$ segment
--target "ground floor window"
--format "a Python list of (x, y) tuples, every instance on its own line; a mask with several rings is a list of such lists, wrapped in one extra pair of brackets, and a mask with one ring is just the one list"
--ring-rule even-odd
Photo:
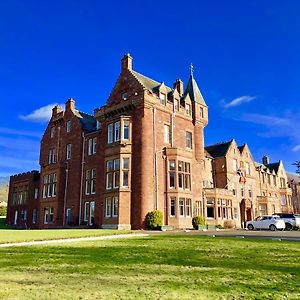
[(37, 220), (37, 210), (35, 209), (33, 209), (32, 220), (32, 224), (36, 224)]
[(67, 225), (70, 225), (71, 223), (71, 210), (69, 207), (66, 211), (66, 217)]
[(195, 202), (196, 206), (195, 211), (195, 215), (198, 216), (202, 215), (201, 205), (201, 201), (197, 201)]
[(176, 215), (176, 199), (175, 197), (171, 197), (170, 204), (170, 215), (171, 217), (175, 217)]
[(48, 224), (49, 218), (49, 212), (48, 208), (44, 208), (44, 224)]
[(54, 221), (54, 209), (55, 208), (51, 207), (49, 209), (49, 223), (51, 223), (51, 225)]
[(191, 217), (192, 213), (192, 206), (191, 199), (189, 198), (179, 198), (179, 216), (182, 217)]
[(91, 225), (89, 226), (94, 225), (94, 215), (95, 207), (95, 203), (96, 202), (92, 201), (90, 203), (90, 210), (89, 225)]
[(218, 212), (218, 218), (223, 219), (232, 219), (232, 202), (231, 200), (223, 199), (219, 199), (217, 200)]
[(112, 196), (114, 197), (106, 197), (105, 200), (105, 217), (109, 218), (110, 217), (117, 217), (119, 213), (119, 198), (116, 196)]
[(87, 223), (89, 219), (89, 202), (85, 202), (84, 207), (84, 222), (85, 222)]
[(21, 217), (22, 221), (26, 221), (27, 217), (27, 213), (26, 209), (23, 209), (21, 212)]
[(238, 209), (236, 206), (234, 209), (234, 218), (237, 219), (238, 219)]

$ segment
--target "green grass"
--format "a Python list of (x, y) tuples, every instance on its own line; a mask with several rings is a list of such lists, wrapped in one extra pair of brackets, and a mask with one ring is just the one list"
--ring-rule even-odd
[(122, 234), (133, 232), (131, 231), (110, 230), (106, 229), (68, 229), (34, 230), (27, 230), (7, 229), (4, 223), (5, 219), (2, 217), (0, 217), (0, 244), (3, 243), (24, 242), (33, 241), (49, 240), (58, 239), (62, 239), (82, 237), (91, 237), (107, 235)]
[(299, 243), (274, 241), (248, 240), (172, 235), (168, 236), (157, 235), (144, 238), (136, 238), (120, 240), (112, 240), (43, 246), (8, 248), (0, 249), (0, 299), (161, 299), (300, 299), (300, 250)]

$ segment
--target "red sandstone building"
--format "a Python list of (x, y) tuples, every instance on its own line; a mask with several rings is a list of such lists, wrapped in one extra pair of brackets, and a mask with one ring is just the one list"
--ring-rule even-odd
[[(85, 225), (104, 228), (135, 229), (143, 228), (146, 214), (150, 211), (157, 209), (163, 212), (164, 224), (179, 228), (191, 228), (193, 215), (201, 215), (209, 219), (212, 211), (205, 195), (221, 195), (227, 199), (227, 215), (220, 220), (216, 216), (212, 218), (215, 224), (236, 218), (236, 226), (241, 226), (241, 214), (233, 209), (235, 204), (238, 209), (238, 202), (232, 200), (233, 194), (230, 186), (225, 182), (219, 185), (220, 181), (213, 172), (213, 164), (206, 161), (218, 161), (209, 152), (204, 150), (204, 128), (208, 122), (208, 110), (192, 73), (185, 89), (182, 81), (177, 79), (172, 88), (138, 73), (132, 69), (132, 59), (130, 55), (124, 55), (121, 66), (121, 73), (107, 101), (106, 105), (94, 111), (94, 116), (76, 110), (74, 100), (68, 99), (64, 112), (59, 106), (53, 108), (52, 117), (42, 138), (40, 156), (40, 172), (22, 174), (11, 177), (7, 219), (7, 223), (11, 225), (44, 228)], [(252, 181), (258, 178), (253, 161), (249, 177)], [(203, 185), (207, 178), (212, 181), (210, 187)], [(256, 212), (253, 207), (248, 217), (252, 217)], [(249, 150), (245, 159), (251, 163)], [(20, 196), (23, 201), (18, 201), (19, 194), (28, 196)], [(243, 211), (243, 222), (246, 217)]]

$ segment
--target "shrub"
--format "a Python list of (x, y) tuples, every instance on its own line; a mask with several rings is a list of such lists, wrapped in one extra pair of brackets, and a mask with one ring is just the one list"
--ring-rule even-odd
[(161, 226), (163, 225), (163, 216), (162, 212), (158, 210), (156, 210), (149, 212), (146, 216), (146, 227), (150, 229), (157, 229)]
[(194, 218), (193, 216), (192, 223), (194, 229), (198, 229), (198, 225), (205, 225), (205, 219), (201, 216), (195, 216)]
[(0, 216), (6, 216), (7, 212), (7, 207), (3, 206), (5, 207), (0, 207)]
[(234, 222), (230, 220), (226, 220), (225, 222), (224, 220), (224, 228), (227, 229), (231, 229), (235, 227), (235, 226)]
[(217, 224), (219, 225), (216, 225), (216, 229), (224, 229), (224, 228), (221, 224)]

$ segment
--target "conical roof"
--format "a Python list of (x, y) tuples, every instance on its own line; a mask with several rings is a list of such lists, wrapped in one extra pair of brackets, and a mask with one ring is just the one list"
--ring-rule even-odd
[(184, 99), (188, 93), (190, 97), (190, 99), (194, 102), (199, 103), (206, 106), (206, 104), (200, 91), (196, 81), (194, 78), (193, 74), (191, 73), (189, 80), (184, 93), (183, 96)]

